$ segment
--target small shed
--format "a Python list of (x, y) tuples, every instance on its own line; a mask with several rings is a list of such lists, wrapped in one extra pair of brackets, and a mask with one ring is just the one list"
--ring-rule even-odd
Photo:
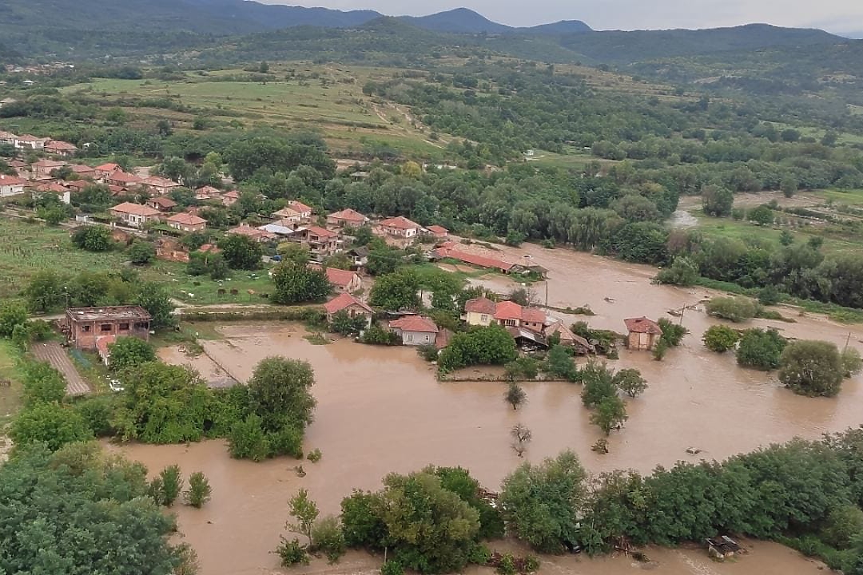
[(727, 536), (719, 536), (721, 537), (709, 538), (706, 539), (709, 554), (713, 559), (724, 560), (746, 552), (735, 540)]
[(662, 333), (662, 329), (656, 322), (645, 317), (639, 318), (632, 318), (624, 320), (628, 332), (627, 345), (631, 350), (644, 351), (650, 351), (654, 349), (661, 339)]
[(527, 350), (531, 351), (548, 349), (548, 344), (546, 339), (538, 333), (526, 328), (525, 327), (506, 327), (509, 333), (515, 340), (518, 347), (523, 350)]

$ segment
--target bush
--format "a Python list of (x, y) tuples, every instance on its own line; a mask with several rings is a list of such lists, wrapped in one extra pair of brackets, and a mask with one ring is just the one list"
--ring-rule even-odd
[(728, 326), (722, 325), (716, 325), (709, 328), (705, 333), (703, 337), (703, 341), (706, 347), (710, 350), (719, 353), (724, 353), (734, 348), (740, 338), (737, 332)]
[(243, 421), (236, 422), (231, 430), (228, 439), (230, 456), (239, 459), (250, 459), (254, 461), (262, 461), (270, 456), (270, 447), (268, 439), (261, 425), (261, 418), (252, 413)]
[(662, 331), (662, 340), (666, 342), (669, 346), (675, 347), (679, 346), (683, 338), (689, 331), (681, 325), (676, 324), (665, 318), (658, 319), (658, 324)]
[(766, 306), (771, 305), (775, 305), (780, 302), (781, 294), (778, 289), (772, 286), (767, 286), (758, 291), (758, 299), (759, 303)]
[(201, 472), (194, 472), (189, 479), (189, 488), (184, 494), (185, 502), (189, 505), (196, 508), (201, 508), (204, 504), (210, 500), (212, 491), (211, 487), (205, 475)]
[(657, 283), (664, 284), (682, 286), (693, 286), (698, 279), (700, 275), (698, 267), (692, 260), (684, 256), (679, 256), (674, 259), (673, 264), (669, 267), (660, 271), (655, 279)]
[(558, 345), (552, 347), (547, 354), (545, 369), (550, 375), (574, 382), (579, 381), (579, 372), (571, 356), (563, 346)]
[(92, 439), (93, 435), (81, 415), (68, 406), (54, 403), (39, 403), (20, 412), (13, 422), (9, 434), (17, 449), (33, 444), (42, 443), (51, 451), (57, 451), (66, 444), (85, 441)]
[(102, 252), (109, 251), (113, 246), (113, 240), (110, 228), (99, 226), (83, 226), (74, 231), (71, 238), (73, 244), (79, 248), (93, 252)]
[(859, 373), (863, 367), (863, 360), (858, 349), (847, 347), (841, 352), (841, 358), (844, 370), (844, 377), (849, 378)]
[(0, 303), (0, 337), (11, 337), (16, 327), (21, 326), (26, 326), (28, 317), (27, 310), (25, 306), (19, 303), (8, 300)]
[(438, 359), (439, 351), (433, 343), (428, 345), (422, 345), (417, 348), (417, 352), (425, 361), (429, 362), (433, 362)]
[(178, 465), (171, 465), (162, 470), (159, 475), (160, 485), (160, 500), (162, 504), (168, 507), (172, 506), (182, 492), (183, 481), (180, 469)]
[(145, 363), (151, 362), (156, 360), (156, 355), (154, 347), (146, 341), (136, 337), (120, 337), (113, 343), (109, 345), (109, 363), (111, 370), (117, 372), (122, 370), (139, 366)]
[(308, 565), (310, 561), (307, 549), (295, 538), (289, 541), (282, 536), (281, 542), (276, 551), (280, 558), (281, 566), (287, 568), (297, 565)]
[(376, 324), (374, 324), (365, 331), (359, 342), (370, 345), (376, 345), (393, 346), (400, 345), (402, 342), (400, 337), (395, 333), (385, 329)]
[(515, 341), (507, 331), (498, 325), (478, 328), (466, 333), (455, 334), (447, 348), (440, 354), (438, 363), (441, 373), (446, 373), (461, 368), (473, 365), (503, 365), (516, 359), (517, 354)]
[(709, 315), (722, 318), (737, 323), (746, 321), (755, 317), (758, 312), (758, 307), (756, 303), (747, 298), (737, 297), (718, 297), (710, 300), (707, 305), (707, 311)]
[(135, 241), (128, 251), (129, 257), (132, 264), (140, 266), (148, 264), (155, 258), (156, 254), (155, 246), (152, 243), (143, 241)]
[(316, 448), (311, 451), (307, 454), (307, 459), (313, 463), (319, 462), (322, 458), (322, 453), (320, 449)]
[(23, 370), (24, 405), (30, 407), (42, 403), (59, 403), (64, 399), (66, 392), (66, 383), (61, 373), (45, 362), (25, 362)]
[(824, 541), (837, 549), (848, 549), (859, 534), (863, 533), (863, 510), (853, 505), (846, 505), (832, 510), (827, 520), (827, 524), (823, 532)]
[(595, 362), (590, 362), (580, 371), (580, 376), (584, 386), (582, 394), (582, 400), (585, 406), (589, 408), (593, 408), (597, 406), (607, 397), (617, 397), (617, 387), (614, 385), (612, 372), (603, 364), (599, 364)]
[(832, 397), (839, 393), (845, 370), (837, 347), (832, 343), (820, 341), (796, 341), (786, 346), (781, 355), (780, 362), (779, 380), (797, 394), (809, 396), (823, 396)]
[(404, 575), (404, 569), (400, 563), (392, 560), (387, 560), (382, 566), (380, 570), (381, 575)]
[(333, 315), (332, 321), (330, 322), (329, 329), (332, 333), (336, 333), (345, 336), (350, 336), (358, 334), (367, 328), (368, 320), (365, 315), (358, 315), (351, 317), (345, 310), (341, 310)]
[(314, 540), (313, 552), (323, 552), (331, 563), (335, 563), (346, 551), (346, 545), (341, 525), (336, 517), (328, 516), (315, 523), (311, 532), (313, 542)]
[(777, 368), (780, 363), (780, 357), (787, 342), (776, 330), (764, 330), (757, 328), (745, 331), (739, 342), (737, 353), (737, 361), (740, 366), (768, 371)]
[(613, 379), (613, 384), (619, 389), (630, 397), (635, 398), (642, 394), (648, 387), (646, 380), (642, 377), (640, 372), (636, 369), (624, 369), (614, 374)]

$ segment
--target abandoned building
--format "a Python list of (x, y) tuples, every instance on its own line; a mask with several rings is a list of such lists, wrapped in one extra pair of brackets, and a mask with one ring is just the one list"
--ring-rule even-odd
[(659, 342), (662, 336), (662, 329), (656, 322), (645, 317), (639, 318), (632, 318), (624, 320), (628, 332), (627, 341), (627, 345), (631, 350), (644, 351), (652, 351)]
[(115, 307), (87, 308), (70, 308), (66, 310), (65, 325), (66, 343), (78, 349), (87, 350), (97, 350), (97, 343), (99, 339), (108, 336), (134, 336), (149, 341), (151, 316), (146, 310), (138, 306), (119, 306)]

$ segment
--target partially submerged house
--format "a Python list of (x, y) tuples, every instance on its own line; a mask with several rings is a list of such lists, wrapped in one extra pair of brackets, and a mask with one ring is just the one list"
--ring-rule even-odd
[(433, 320), (424, 316), (414, 315), (408, 315), (389, 322), (389, 329), (398, 335), (401, 339), (403, 345), (414, 346), (432, 345), (436, 343), (437, 336), (440, 330)]
[(515, 265), (501, 260), (463, 251), (457, 248), (453, 242), (445, 242), (430, 253), (429, 257), (431, 261), (439, 261), (445, 259), (451, 259), (477, 267), (485, 269), (490, 269), (505, 274), (510, 274)]
[(513, 338), (520, 349), (529, 351), (542, 350), (548, 349), (549, 346), (545, 337), (541, 334), (533, 330), (522, 327), (507, 327), (506, 330)]
[(713, 538), (707, 538), (706, 542), (708, 550), (708, 554), (713, 558), (721, 561), (736, 556), (746, 551), (734, 540), (727, 536), (721, 536)]
[(558, 320), (545, 327), (543, 334), (548, 341), (557, 336), (560, 345), (573, 348), (578, 355), (583, 355), (594, 354), (596, 351), (595, 347), (585, 338), (574, 333), (560, 321)]
[(151, 315), (143, 308), (139, 306), (116, 306), (96, 308), (70, 308), (66, 310), (64, 327), (68, 344), (78, 349), (87, 350), (97, 350), (97, 341), (100, 337), (113, 336), (124, 336), (137, 337), (148, 342), (150, 333)]
[(628, 332), (627, 341), (627, 347), (632, 350), (643, 351), (650, 351), (654, 349), (661, 339), (662, 333), (662, 329), (656, 322), (645, 317), (639, 318), (632, 318), (624, 320)]
[(328, 322), (332, 321), (334, 315), (342, 311), (352, 318), (362, 316), (367, 319), (367, 327), (371, 325), (373, 311), (369, 306), (353, 296), (347, 293), (342, 293), (324, 305)]
[(528, 329), (540, 334), (544, 331), (547, 316), (544, 311), (537, 308), (522, 306), (515, 302), (510, 301), (496, 302), (484, 297), (466, 301), (463, 319), (470, 325), (486, 326), (496, 323), (506, 327), (515, 327)]

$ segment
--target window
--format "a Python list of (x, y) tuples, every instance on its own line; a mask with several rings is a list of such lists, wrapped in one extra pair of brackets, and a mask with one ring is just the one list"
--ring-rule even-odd
[(82, 326), (82, 332), (87, 333), (89, 333), (91, 330), (91, 326), (87, 325), (83, 325), (85, 326)]
[(425, 341), (428, 343), (430, 340), (430, 336), (428, 335), (425, 336)]
[(406, 333), (405, 336), (405, 341), (412, 342), (413, 340), (413, 334), (409, 333)]
[(113, 328), (112, 324), (102, 324), (100, 330), (101, 328), (101, 332), (110, 332), (114, 329)]
[(130, 328), (130, 324), (128, 323), (121, 323), (119, 326), (119, 330), (122, 331), (128, 331)]
[(508, 326), (516, 326), (516, 320), (508, 319), (509, 320), (505, 320), (505, 325)]
[(481, 317), (481, 322), (484, 323), (488, 322), (489, 320), (489, 318), (487, 314), (482, 314)]

